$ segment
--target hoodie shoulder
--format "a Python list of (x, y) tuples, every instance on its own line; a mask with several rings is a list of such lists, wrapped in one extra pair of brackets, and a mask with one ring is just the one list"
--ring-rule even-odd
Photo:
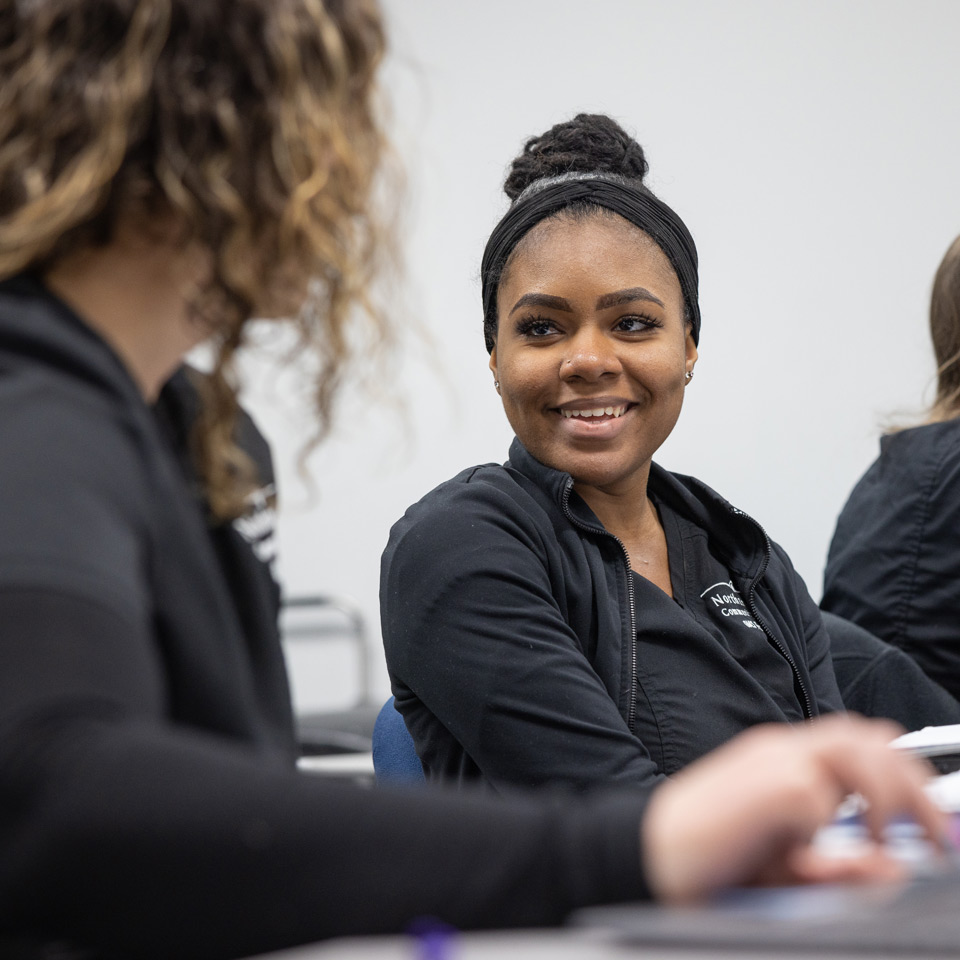
[[(4, 506), (0, 511), (0, 588), (16, 586), (80, 593), (101, 602), (110, 597), (122, 597), (125, 603), (142, 601), (141, 578), (145, 522), (152, 508), (138, 428), (122, 393), (126, 388), (121, 375), (115, 390), (110, 383), (112, 357), (94, 337), (74, 329), (42, 301), (24, 297), (24, 308), (14, 316), (9, 313), (7, 285), (0, 292), (0, 478)], [(139, 399), (145, 417), (150, 412)]]

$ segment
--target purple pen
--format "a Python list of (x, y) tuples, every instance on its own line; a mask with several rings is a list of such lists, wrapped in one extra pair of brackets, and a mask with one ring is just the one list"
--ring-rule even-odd
[(454, 944), (458, 933), (457, 929), (434, 918), (426, 917), (415, 920), (408, 929), (409, 934), (414, 937), (417, 945), (416, 960), (454, 960), (455, 954)]

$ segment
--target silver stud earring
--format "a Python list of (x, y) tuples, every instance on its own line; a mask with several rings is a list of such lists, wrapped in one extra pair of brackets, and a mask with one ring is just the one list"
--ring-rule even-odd
[(685, 381), (689, 383), (692, 379), (694, 374), (692, 369), (685, 372)]
[(500, 394), (500, 387), (499, 380), (495, 379), (494, 382), (494, 386), (497, 393)]

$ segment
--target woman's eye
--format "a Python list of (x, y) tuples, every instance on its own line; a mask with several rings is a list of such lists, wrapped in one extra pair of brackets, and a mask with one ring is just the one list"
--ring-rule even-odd
[(616, 325), (617, 330), (623, 332), (643, 332), (662, 325), (659, 321), (653, 318), (640, 315), (629, 315), (619, 319)]
[(517, 325), (517, 331), (520, 335), (534, 339), (546, 337), (558, 332), (554, 322), (546, 318), (537, 317), (523, 319)]

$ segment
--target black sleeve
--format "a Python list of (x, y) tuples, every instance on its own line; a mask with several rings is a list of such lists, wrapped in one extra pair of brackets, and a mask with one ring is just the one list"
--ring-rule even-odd
[[(642, 742), (632, 733), (559, 607), (538, 542), (539, 530), (494, 487), (478, 483), (451, 488), (451, 494), (409, 523), (397, 524), (383, 558), (381, 598), (384, 643), (391, 676), (408, 688), (464, 749), (489, 783), (499, 789), (556, 785), (588, 790), (603, 784), (651, 789), (663, 778)], [(403, 698), (398, 695), (398, 709), (404, 713)]]
[(772, 545), (787, 574), (793, 581), (793, 587), (799, 606), (804, 635), (807, 666), (811, 680), (813, 697), (819, 714), (841, 712), (845, 709), (838, 685), (830, 650), (830, 640), (819, 608), (810, 595), (803, 580), (795, 570), (785, 551), (777, 544)]
[[(509, 805), (420, 793), (387, 794), (300, 775), (273, 750), (170, 720), (174, 676), (157, 622), (144, 529), (146, 484), (136, 446), (85, 392), (69, 403), (39, 385), (6, 394), (0, 426), (0, 813), (0, 934), (92, 945), (109, 957), (218, 958), (253, 954), (336, 934), (399, 931), (416, 915), (431, 914), (468, 927), (552, 923), (581, 903), (643, 895), (637, 832), (644, 798), (618, 798), (564, 809), (529, 801)], [(197, 649), (210, 640), (197, 625)]]
[(843, 701), (847, 709), (872, 717), (886, 717), (896, 721), (909, 731), (928, 726), (960, 724), (960, 702), (927, 676), (907, 654), (874, 636), (858, 625), (828, 612), (823, 612), (823, 619), (829, 633), (832, 658)]
[(400, 931), (416, 916), (431, 915), (462, 927), (551, 924), (580, 905), (645, 896), (639, 856), (639, 825), (645, 800), (637, 795), (563, 801), (452, 797), (435, 790), (391, 792), (358, 788), (291, 771), (234, 742), (164, 722), (157, 709), (162, 702), (162, 670), (138, 653), (137, 626), (98, 603), (43, 591), (7, 588), (0, 591), (0, 865), (0, 930), (96, 946), (108, 954), (129, 957), (225, 957), (252, 954), (334, 935)]
[(889, 578), (897, 577), (898, 583), (910, 582), (908, 588), (898, 593), (901, 601), (881, 635), (901, 648), (919, 664), (926, 674), (956, 697), (960, 697), (960, 551), (957, 547), (957, 533), (960, 523), (960, 446), (954, 429), (944, 437), (934, 470), (927, 479), (919, 506), (917, 524), (909, 533), (909, 554), (905, 544), (886, 542), (875, 547), (881, 556), (880, 566), (886, 561)]

